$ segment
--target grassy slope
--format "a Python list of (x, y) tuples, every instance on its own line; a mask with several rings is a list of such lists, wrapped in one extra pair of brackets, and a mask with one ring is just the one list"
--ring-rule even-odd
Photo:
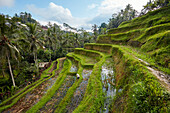
[(64, 63), (64, 66), (57, 79), (55, 83), (47, 92), (40, 100), (40, 101), (27, 111), (27, 113), (35, 113), (47, 103), (52, 97), (58, 89), (59, 89), (67, 75), (67, 72), (70, 70), (71, 66), (71, 62), (68, 58)]
[(155, 65), (160, 66), (158, 67), (166, 68), (165, 70), (169, 69), (170, 67), (170, 20), (170, 5), (169, 7), (165, 7), (148, 13), (147, 14), (129, 21), (122, 23), (118, 28), (110, 29), (108, 32), (108, 34), (99, 36), (97, 42), (100, 43), (108, 43), (126, 45), (130, 45), (130, 46), (139, 48), (140, 51), (145, 52), (146, 55), (150, 57), (155, 61)]
[[(168, 100), (170, 95), (170, 93), (166, 91), (158, 81), (156, 77), (147, 69), (145, 65), (136, 59), (135, 56), (139, 57), (143, 56), (136, 52), (131, 55), (131, 51), (132, 51), (130, 47), (116, 45), (102, 44), (86, 44), (85, 47), (86, 49), (86, 46), (94, 46), (91, 48), (96, 48), (102, 46), (111, 46), (112, 48), (112, 57), (114, 60), (115, 73), (117, 94), (116, 95), (113, 102), (113, 106), (111, 106), (112, 112), (168, 112), (170, 111), (169, 106), (170, 105)], [(84, 109), (87, 109), (91, 104), (86, 102), (88, 100), (84, 100), (84, 103), (82, 102), (84, 106), (87, 104), (88, 107), (84, 107), (79, 106), (75, 111), (76, 112), (81, 112), (83, 111), (78, 111), (76, 110), (81, 108), (85, 111)], [(121, 92), (117, 92), (121, 89), (122, 90)], [(93, 109), (92, 112), (95, 112), (95, 109)]]

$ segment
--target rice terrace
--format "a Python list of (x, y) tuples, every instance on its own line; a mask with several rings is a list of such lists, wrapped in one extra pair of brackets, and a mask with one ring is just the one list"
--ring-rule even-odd
[[(127, 0), (126, 3), (122, 0), (108, 0), (80, 1), (76, 0), (70, 1), (63, 0), (41, 1), (40, 0), (34, 1), (8, 0), (6, 1), (0, 0), (0, 91), (0, 113), (91, 113), (170, 113), (170, 0), (137, 0), (136, 2)], [(17, 13), (20, 10), (26, 12)]]

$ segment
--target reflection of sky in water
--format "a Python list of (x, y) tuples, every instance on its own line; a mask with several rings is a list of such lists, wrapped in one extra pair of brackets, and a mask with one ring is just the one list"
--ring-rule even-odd
[[(104, 103), (104, 109), (106, 110), (101, 112), (108, 113), (109, 111), (109, 107), (108, 109), (110, 102), (111, 100), (112, 102), (113, 96), (117, 95), (116, 94), (116, 90), (111, 83), (115, 84), (114, 83), (115, 79), (114, 78), (113, 63), (114, 62), (110, 59), (106, 61), (106, 63), (104, 63), (103, 67), (102, 65), (101, 77), (103, 85), (103, 92), (105, 92), (106, 96), (105, 94), (106, 99)], [(107, 63), (108, 61), (110, 63)]]
[(101, 73), (102, 77), (102, 81), (104, 85), (103, 90), (105, 93), (106, 91), (106, 96), (109, 97), (109, 96), (113, 97), (115, 95), (115, 91), (116, 91), (113, 86), (109, 83), (109, 79), (110, 81), (110, 82), (114, 83), (114, 79), (113, 74), (114, 76), (113, 68), (107, 68), (106, 66), (102, 66), (102, 72)]
[(87, 78), (91, 75), (92, 71), (93, 70), (88, 70), (84, 69), (82, 73), (83, 79), (86, 78)]
[(77, 72), (77, 70), (78, 70), (76, 65), (73, 64), (71, 67), (70, 72)]
[[(89, 76), (91, 75), (92, 70), (88, 70), (84, 69), (82, 73), (83, 79), (83, 80), (80, 85), (75, 92), (76, 95), (78, 91), (79, 93), (80, 89), (82, 93), (83, 91), (82, 90), (86, 91), (85, 90), (88, 83)], [(84, 88), (85, 88), (85, 89), (84, 90)]]

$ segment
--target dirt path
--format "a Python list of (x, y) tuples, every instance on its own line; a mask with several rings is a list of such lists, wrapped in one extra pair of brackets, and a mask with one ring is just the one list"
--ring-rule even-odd
[(169, 92), (170, 90), (170, 75), (164, 74), (163, 72), (156, 70), (155, 69), (151, 67), (149, 63), (139, 58), (135, 57), (137, 59), (141, 62), (145, 64), (148, 70), (150, 70), (154, 76), (155, 75), (157, 78), (157, 80), (158, 78), (160, 82)]
[(161, 71), (155, 69), (147, 62), (142, 59), (141, 59), (137, 57), (133, 54), (124, 49), (124, 47), (125, 47), (127, 46), (123, 46), (122, 49), (123, 49), (135, 58), (141, 62), (145, 65), (146, 65), (147, 69), (154, 75), (155, 75), (155, 76), (159, 81), (162, 85), (164, 87), (170, 92), (170, 75), (166, 74)]

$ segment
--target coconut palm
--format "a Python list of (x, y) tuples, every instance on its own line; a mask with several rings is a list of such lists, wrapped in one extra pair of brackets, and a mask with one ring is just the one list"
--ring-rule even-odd
[[(56, 39), (55, 41), (56, 37), (56, 31), (54, 26), (53, 28), (53, 32), (49, 27), (48, 30), (46, 32), (45, 36), (46, 42), (48, 46), (48, 48), (50, 52), (50, 62), (51, 60), (51, 48), (53, 51), (53, 44), (55, 46), (56, 44), (55, 45)], [(54, 47), (54, 48), (55, 48), (55, 47)]]
[(26, 28), (24, 33), (21, 35), (27, 40), (25, 41), (29, 43), (29, 50), (30, 50), (34, 57), (35, 66), (37, 71), (38, 74), (39, 72), (39, 70), (37, 58), (37, 51), (39, 47), (43, 48), (43, 41), (39, 39), (41, 38), (43, 34), (37, 29), (37, 24), (29, 23), (27, 24), (27, 28)]
[[(15, 30), (10, 27), (10, 25), (11, 25), (9, 21), (12, 21), (10, 20), (5, 18), (5, 16), (1, 15), (0, 16), (0, 21), (1, 19), (0, 24), (0, 50), (1, 54), (0, 58), (2, 62), (3, 59), (3, 61), (7, 61), (8, 63), (9, 69), (13, 84), (14, 88), (16, 86), (15, 83), (14, 77), (13, 75), (12, 68), (10, 60), (11, 58), (15, 58), (17, 61), (20, 55), (19, 51), (13, 43), (12, 44), (10, 39), (9, 41), (9, 37), (12, 38), (11, 36), (15, 33)], [(10, 32), (10, 33), (7, 32), (11, 31)]]

